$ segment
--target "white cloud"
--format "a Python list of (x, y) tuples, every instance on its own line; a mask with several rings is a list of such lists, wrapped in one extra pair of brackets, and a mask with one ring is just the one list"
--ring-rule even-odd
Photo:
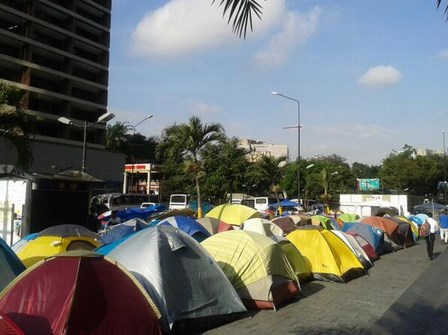
[[(131, 46), (131, 52), (136, 56), (157, 58), (174, 57), (180, 57), (196, 53), (202, 50), (214, 48), (227, 44), (242, 42), (232, 31), (232, 26), (227, 24), (227, 18), (222, 16), (223, 7), (217, 2), (212, 5), (210, 1), (198, 0), (172, 0), (156, 10), (147, 14), (138, 24), (132, 35)], [(263, 4), (263, 12), (261, 21), (255, 16), (253, 20), (254, 31), (263, 32), (275, 21), (275, 16), (284, 5), (284, 1), (270, 1)], [(248, 36), (254, 33), (248, 32)]]
[(202, 102), (191, 102), (187, 107), (188, 112), (193, 115), (200, 115), (204, 116), (215, 115), (219, 113), (219, 108), (207, 104)]
[(266, 49), (258, 52), (255, 56), (255, 61), (257, 66), (263, 68), (267, 67), (270, 68), (276, 67), (284, 63), (292, 51), (299, 45), (303, 44), (314, 34), (317, 29), (319, 18), (322, 12), (319, 7), (317, 7), (305, 14), (290, 11), (285, 13), (279, 30), (271, 39)]
[(448, 61), (448, 50), (444, 50), (440, 52), (436, 55), (437, 60), (438, 59), (442, 59), (440, 60)]
[(401, 81), (401, 73), (392, 66), (387, 66), (382, 65), (375, 67), (371, 68), (363, 75), (359, 78), (358, 83), (365, 86), (374, 87), (381, 87), (390, 86), (397, 83)]

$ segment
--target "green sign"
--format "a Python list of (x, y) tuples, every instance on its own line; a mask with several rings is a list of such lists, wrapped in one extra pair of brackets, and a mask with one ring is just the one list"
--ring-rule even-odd
[(374, 178), (370, 179), (357, 179), (357, 189), (360, 190), (365, 191), (372, 190), (376, 190), (380, 189), (380, 182), (378, 178)]

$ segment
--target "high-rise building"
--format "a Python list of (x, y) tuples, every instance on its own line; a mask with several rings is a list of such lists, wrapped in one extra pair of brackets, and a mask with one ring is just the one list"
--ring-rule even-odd
[[(49, 173), (53, 169), (61, 170), (69, 168), (81, 170), (82, 152), (85, 134), (88, 160), (86, 172), (102, 180), (117, 180), (123, 177), (124, 155), (104, 151), (106, 126), (105, 122), (95, 123), (99, 117), (107, 112), (110, 33), (111, 17), (111, 0), (0, 0), (0, 80), (26, 91), (25, 101), (27, 112), (35, 120), (32, 140), (34, 162), (32, 170), (36, 172)], [(0, 156), (0, 164), (15, 162), (15, 153), (4, 144), (0, 148), (3, 152)], [(61, 117), (68, 118), (79, 126), (73, 126), (57, 121)], [(89, 123), (87, 129), (82, 126)]]

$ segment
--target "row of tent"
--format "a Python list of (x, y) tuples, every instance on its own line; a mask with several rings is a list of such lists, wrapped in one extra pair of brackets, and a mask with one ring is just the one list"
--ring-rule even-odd
[[(304, 282), (315, 280), (346, 282), (365, 274), (382, 253), (410, 246), (411, 242), (388, 224), (356, 221), (340, 224), (333, 218), (311, 218), (312, 224), (300, 225), (308, 219), (296, 221), (294, 228), (278, 225), (239, 205), (231, 205), (210, 214), (201, 221), (178, 215), (147, 222), (140, 218), (134, 218), (115, 227), (101, 237), (79, 226), (67, 225), (52, 227), (22, 239), (11, 249), (3, 242), (4, 258), (0, 267), (3, 280), (3, 265), (8, 268), (9, 276), (0, 288), (0, 322), (14, 325), (25, 334), (124, 334), (156, 334), (165, 333), (190, 334), (245, 316), (248, 309), (274, 308), (298, 297)], [(50, 257), (48, 248), (56, 254), (71, 250), (56, 257)], [(384, 230), (373, 225), (381, 225)]]

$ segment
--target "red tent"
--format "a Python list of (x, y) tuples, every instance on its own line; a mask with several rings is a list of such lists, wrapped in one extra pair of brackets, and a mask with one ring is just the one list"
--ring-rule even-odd
[(93, 254), (80, 256), (58, 256), (41, 261), (18, 276), (0, 295), (0, 310), (22, 330), (24, 334), (62, 334), (66, 335), (85, 334), (95, 335), (110, 334), (161, 334), (159, 320), (160, 314), (154, 304), (128, 271), (114, 262), (100, 255)]
[(361, 219), (361, 223), (365, 223), (378, 228), (382, 230), (390, 237), (394, 237), (398, 232), (398, 224), (392, 220), (386, 217), (370, 216), (371, 217), (366, 217)]
[(370, 261), (374, 261), (378, 259), (379, 258), (373, 246), (363, 237), (355, 232), (351, 231), (348, 231), (347, 234), (349, 234), (353, 236), (367, 255), (369, 257)]
[[(361, 223), (365, 223), (380, 229), (385, 232), (385, 245), (392, 251), (400, 249), (409, 246), (413, 244), (412, 237), (412, 233), (410, 229), (407, 229), (407, 231), (401, 231), (398, 223), (389, 217), (383, 217), (372, 216), (361, 219)], [(406, 226), (409, 228), (409, 225)]]

